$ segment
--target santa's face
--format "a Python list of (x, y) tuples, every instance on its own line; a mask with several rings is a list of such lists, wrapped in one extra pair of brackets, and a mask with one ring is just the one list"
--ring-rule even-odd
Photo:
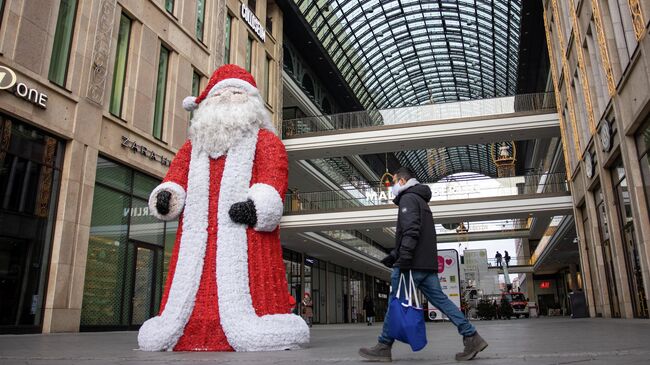
[(195, 111), (189, 131), (189, 137), (192, 142), (193, 146), (204, 149), (213, 157), (227, 154), (228, 150), (243, 137), (251, 135), (260, 128), (267, 112), (259, 96), (248, 94), (244, 90), (234, 87), (228, 87), (218, 90), (201, 102), (199, 108)]
[(226, 87), (215, 91), (213, 95), (207, 99), (214, 99), (214, 103), (220, 104), (223, 103), (235, 103), (233, 104), (244, 103), (249, 100), (249, 95), (242, 90), (234, 87)]

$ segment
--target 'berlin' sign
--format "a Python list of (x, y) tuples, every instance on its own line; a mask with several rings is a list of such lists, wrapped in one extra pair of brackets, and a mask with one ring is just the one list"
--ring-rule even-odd
[(245, 21), (258, 36), (262, 42), (265, 42), (265, 35), (266, 33), (264, 28), (259, 20), (256, 16), (253, 11), (250, 10), (246, 4), (242, 3), (241, 6), (241, 16)]

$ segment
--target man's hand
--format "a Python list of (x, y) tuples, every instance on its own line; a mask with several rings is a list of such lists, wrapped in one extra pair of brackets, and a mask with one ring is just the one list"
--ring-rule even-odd
[(389, 268), (393, 268), (393, 266), (396, 261), (396, 260), (395, 256), (391, 253), (383, 259), (381, 261), (382, 264)]
[(170, 209), (170, 201), (172, 196), (171, 192), (164, 190), (160, 190), (162, 191), (159, 191), (156, 197), (156, 208), (159, 214), (163, 215), (163, 216), (169, 213)]
[(396, 263), (398, 265), (401, 267), (410, 267), (412, 264), (412, 256), (410, 252), (405, 251), (400, 253), (400, 256)]
[(229, 216), (234, 222), (242, 224), (246, 224), (250, 226), (255, 226), (257, 223), (257, 212), (254, 204), (252, 200), (248, 199), (247, 201), (243, 202), (234, 203), (231, 207), (229, 211)]

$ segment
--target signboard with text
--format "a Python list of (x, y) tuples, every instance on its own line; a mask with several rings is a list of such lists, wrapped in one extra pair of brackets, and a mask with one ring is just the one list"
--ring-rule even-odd
[[(438, 276), (442, 290), (456, 306), (460, 309), (461, 305), (460, 266), (458, 252), (453, 249), (446, 249), (442, 250), (438, 250)], [(428, 310), (430, 319), (440, 320), (447, 318), (442, 312), (431, 303), (429, 301)]]

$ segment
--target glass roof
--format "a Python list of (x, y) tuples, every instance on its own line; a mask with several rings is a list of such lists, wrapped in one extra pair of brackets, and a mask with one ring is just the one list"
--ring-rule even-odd
[[(431, 0), (425, 1), (403, 0), (294, 0), (301, 12), (355, 94), (365, 108), (371, 110), (505, 96), (515, 94), (518, 58), (521, 0)], [(489, 157), (489, 146), (479, 145), (395, 153), (401, 163), (414, 169), (421, 179), (431, 180), (459, 172), (478, 172), (488, 176), (496, 176), (496, 169)], [(444, 166), (430, 166), (432, 152), (444, 155)]]
[(518, 54), (521, 0), (431, 0), (427, 1), (395, 0), (294, 0), (301, 12), (326, 50), (366, 109), (379, 109), (404, 106), (510, 95), (515, 92)]

